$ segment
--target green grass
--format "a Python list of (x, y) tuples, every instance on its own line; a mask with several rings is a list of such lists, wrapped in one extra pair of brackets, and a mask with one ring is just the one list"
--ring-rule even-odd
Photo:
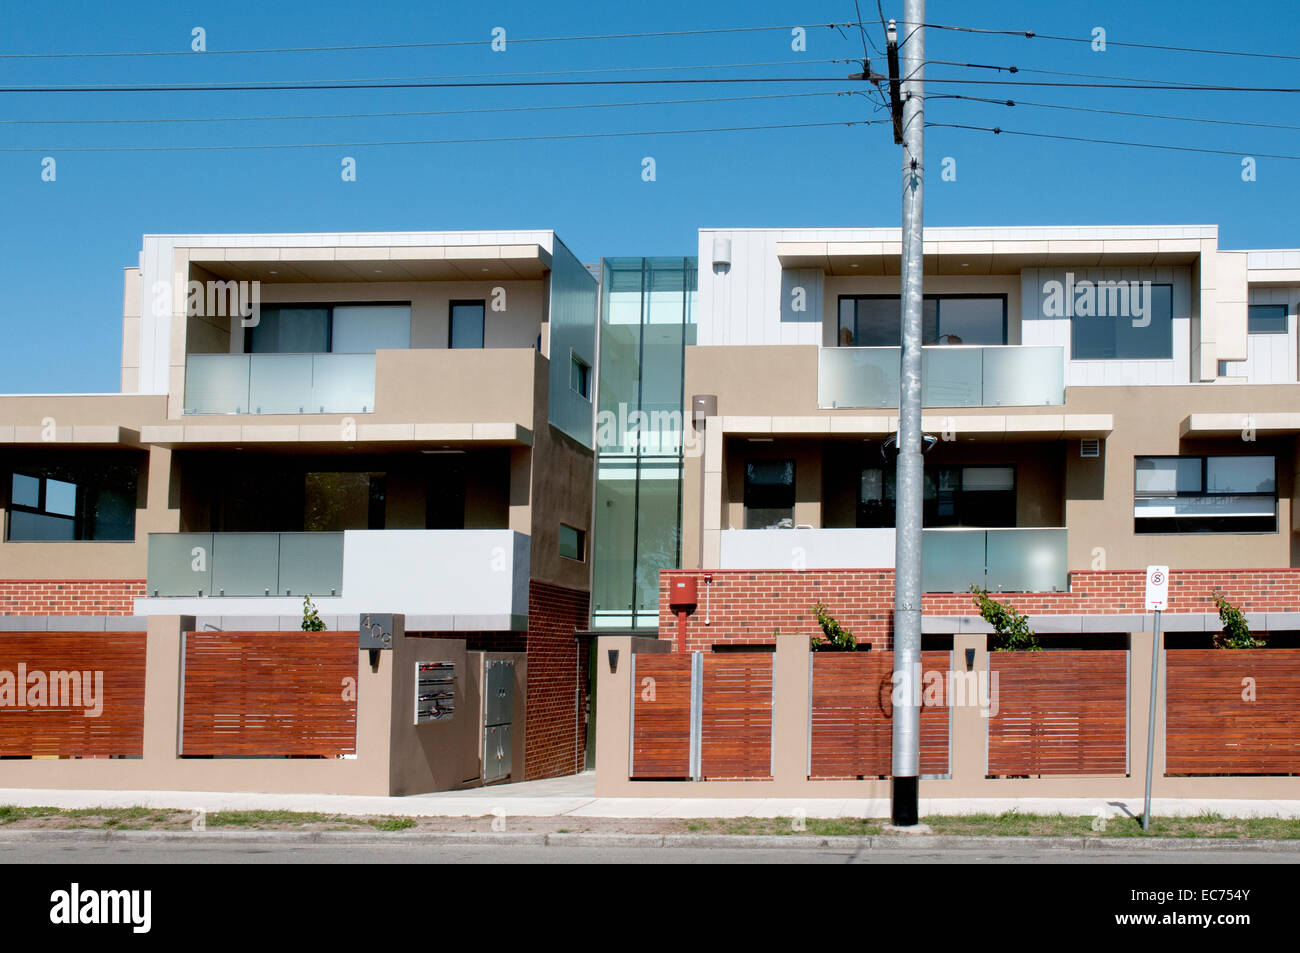
[(417, 822), (413, 819), (409, 817), (389, 817), (371, 819), (370, 824), (378, 830), (385, 831), (396, 831), (405, 830), (417, 826)]
[(206, 817), (207, 827), (242, 827), (255, 828), (269, 825), (296, 824), (335, 823), (357, 825), (363, 825), (365, 820), (313, 812), (296, 812), (281, 810), (254, 810), (250, 811), (226, 811), (209, 813)]
[(686, 822), (687, 832), (737, 835), (846, 836), (864, 836), (881, 833), (880, 823), (876, 820), (849, 818), (825, 819), (808, 818), (799, 820), (803, 830), (796, 829), (794, 818), (728, 818), (724, 819), (699, 819)]

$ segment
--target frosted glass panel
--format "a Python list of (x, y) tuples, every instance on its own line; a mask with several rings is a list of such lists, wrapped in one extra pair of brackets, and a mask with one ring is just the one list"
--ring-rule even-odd
[(371, 354), (378, 349), (408, 349), (410, 345), (411, 310), (409, 306), (334, 306), (333, 311), (332, 353), (348, 353)]
[(1025, 591), (1038, 592), (1063, 591), (1067, 590), (1067, 531), (1062, 528), (1018, 528), (987, 531), (987, 588), (991, 591)]
[(250, 412), (257, 414), (296, 414), (314, 411), (310, 406), (312, 387), (312, 355), (306, 355), (252, 354), (250, 381)]
[(171, 534), (150, 534), (147, 555), (147, 595), (151, 597), (156, 593), (160, 596), (193, 596), (199, 593), (210, 594), (212, 590), (211, 570), (213, 546), (213, 533), (175, 533)]
[(248, 413), (249, 403), (250, 359), (248, 355), (215, 354), (211, 355), (193, 354), (187, 356), (184, 406), (186, 414), (217, 414)]
[(925, 592), (968, 592), (972, 584), (983, 586), (985, 577), (985, 532), (981, 530), (923, 530), (922, 567), (922, 585)]
[(1167, 458), (1137, 457), (1135, 464), (1135, 490), (1139, 493), (1172, 495), (1178, 492), (1201, 492), (1201, 458)]
[(293, 595), (328, 596), (342, 591), (343, 534), (336, 532), (317, 532), (313, 533), (280, 533), (280, 561), (278, 591), (282, 596), (286, 590)]
[(899, 392), (899, 348), (822, 348), (819, 353), (818, 401), (819, 407), (897, 407)]
[(983, 363), (983, 406), (1015, 406), (1058, 405), (1064, 403), (1064, 357), (1062, 348), (1046, 346), (1012, 346), (982, 349)]
[[(956, 407), (979, 406), (981, 398), (981, 349), (975, 348), (941, 346), (922, 350), (922, 401), (925, 406), (938, 407)], [(898, 396), (895, 392), (895, 406)]]
[(211, 561), (213, 594), (229, 596), (262, 596), (269, 589), (271, 594), (276, 594), (279, 556), (278, 534), (272, 533), (214, 533)]
[(312, 387), (308, 412), (327, 413), (366, 413), (374, 410), (375, 362), (373, 354), (325, 354), (311, 356), (312, 374)]

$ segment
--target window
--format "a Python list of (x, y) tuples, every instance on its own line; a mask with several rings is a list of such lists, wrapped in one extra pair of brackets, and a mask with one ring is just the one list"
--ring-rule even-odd
[[(1006, 343), (1006, 297), (1002, 295), (928, 295), (923, 300), (922, 323), (923, 345), (1001, 345)], [(901, 346), (901, 299), (896, 296), (841, 296), (839, 303), (838, 345), (864, 347)]]
[(245, 341), (246, 352), (254, 353), (373, 353), (379, 349), (406, 349), (410, 347), (410, 304), (326, 305), (296, 305), (262, 306), (257, 324), (247, 329)]
[(1086, 297), (1080, 296), (1079, 303), (1072, 302), (1072, 360), (1144, 359), (1172, 359), (1172, 285), (1119, 281), (1113, 283), (1097, 282), (1088, 310), (1103, 313), (1079, 314), (1079, 308)]
[(572, 560), (585, 561), (585, 531), (562, 523), (560, 527), (559, 538), (559, 551), (561, 556)]
[(745, 529), (793, 528), (795, 493), (794, 476), (795, 466), (793, 460), (766, 460), (745, 462), (744, 493)]
[(1135, 458), (1134, 505), (1135, 533), (1275, 532), (1277, 528), (1276, 468), (1273, 456), (1199, 456), (1195, 457), (1139, 457)]
[(571, 389), (584, 398), (591, 400), (590, 385), (590, 366), (575, 355), (571, 355), (571, 374), (570, 379)]
[(485, 301), (452, 301), (450, 307), (450, 323), (449, 348), (484, 348)]
[[(924, 470), (923, 525), (932, 527), (961, 526), (1003, 527), (1016, 525), (1015, 467), (1010, 466), (926, 466)], [(893, 468), (865, 468), (861, 474), (857, 512), (857, 526), (862, 529), (895, 526), (895, 472)]]
[(1264, 305), (1249, 305), (1248, 310), (1248, 334), (1286, 334), (1288, 330), (1288, 310), (1286, 304), (1266, 304)]
[(80, 464), (10, 471), (7, 540), (12, 542), (63, 541), (134, 541), (137, 469), (131, 464), (99, 463), (93, 466)]

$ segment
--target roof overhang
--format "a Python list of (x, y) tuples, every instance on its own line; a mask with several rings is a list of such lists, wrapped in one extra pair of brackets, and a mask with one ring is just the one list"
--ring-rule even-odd
[(465, 450), (491, 446), (532, 446), (533, 430), (512, 422), (495, 423), (405, 424), (357, 424), (353, 433), (338, 424), (173, 424), (144, 427), (141, 435), (146, 443), (173, 449), (231, 449), (351, 451), (418, 450), (431, 452)]
[(551, 254), (538, 243), (513, 245), (405, 246), (346, 246), (309, 248), (237, 247), (216, 248), (196, 247), (188, 249), (189, 261), (223, 280), (255, 280), (265, 283), (278, 283), (517, 280), (542, 278), (551, 267)]
[(1256, 435), (1283, 435), (1300, 433), (1300, 413), (1288, 412), (1260, 413), (1214, 413), (1192, 414), (1184, 418), (1180, 425), (1180, 437), (1201, 437), (1240, 436), (1248, 431)]
[(140, 448), (142, 444), (140, 431), (116, 425), (82, 425), (45, 427), (41, 425), (0, 426), (0, 445), (25, 446), (42, 446), (90, 448), (120, 448), (125, 447)]
[[(1197, 260), (1203, 248), (1200, 240), (1187, 238), (1155, 238), (1149, 239), (1069, 240), (926, 241), (924, 247), (926, 275), (1016, 275), (1026, 267), (1143, 267), (1189, 265)], [(777, 242), (777, 255), (783, 268), (813, 268), (835, 276), (891, 276), (900, 274), (902, 242), (787, 242)]]
[[(1109, 414), (1009, 414), (1002, 415), (946, 414), (930, 412), (922, 415), (922, 431), (934, 434), (951, 434), (954, 439), (986, 442), (1035, 441), (1086, 438), (1104, 438), (1113, 431), (1113, 416)], [(725, 436), (772, 437), (812, 436), (881, 438), (897, 433), (898, 416), (817, 415), (757, 417), (723, 416), (721, 430)]]

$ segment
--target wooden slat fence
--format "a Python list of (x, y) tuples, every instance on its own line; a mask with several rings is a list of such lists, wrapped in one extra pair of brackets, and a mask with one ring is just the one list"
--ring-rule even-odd
[(633, 656), (632, 713), (632, 759), (630, 777), (640, 779), (682, 779), (690, 776), (691, 655), (686, 653), (640, 654)]
[(99, 632), (0, 632), (0, 757), (81, 757), (142, 756), (143, 750), (146, 633)]
[(703, 779), (765, 779), (771, 777), (772, 740), (773, 658), (771, 654), (745, 654), (732, 655), (703, 655), (700, 767)]
[[(818, 652), (812, 654), (811, 723), (809, 776), (815, 780), (889, 777), (892, 769), (892, 688), (893, 652)], [(923, 775), (946, 775), (949, 771), (949, 710), (946, 704), (922, 706), (920, 718), (920, 767)], [(923, 673), (941, 671), (945, 693), (951, 658), (949, 651), (927, 651), (921, 653)]]
[(991, 652), (990, 673), (996, 676), (997, 709), (988, 724), (988, 775), (1003, 776), (1127, 774), (1128, 738), (1127, 650), (1048, 650), (1036, 652)]
[(1300, 649), (1213, 650), (1166, 650), (1166, 773), (1176, 775), (1251, 775), (1300, 773)]
[(356, 752), (356, 686), (358, 671), (357, 632), (201, 632), (185, 634), (181, 754), (189, 756), (302, 756), (335, 757)]

